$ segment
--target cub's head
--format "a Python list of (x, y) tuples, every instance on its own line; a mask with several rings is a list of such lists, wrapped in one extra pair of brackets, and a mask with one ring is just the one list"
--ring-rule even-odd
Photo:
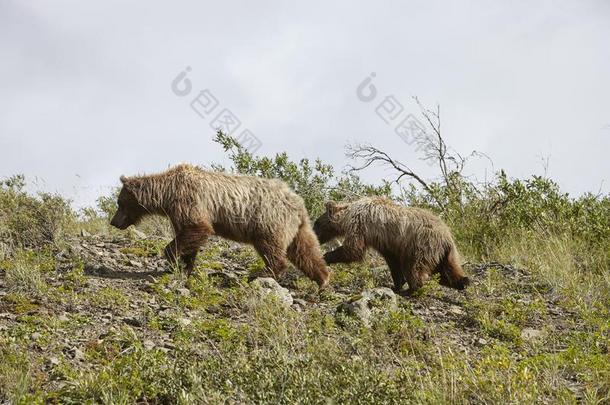
[(123, 186), (119, 194), (117, 203), (118, 207), (117, 211), (111, 220), (111, 225), (119, 229), (123, 230), (127, 228), (131, 225), (137, 224), (147, 212), (145, 208), (139, 203), (134, 193), (135, 181), (129, 179), (124, 176), (121, 176), (121, 181)]
[(323, 244), (339, 236), (342, 236), (344, 232), (341, 225), (341, 219), (343, 212), (348, 205), (331, 201), (326, 203), (326, 211), (314, 222), (314, 230), (320, 243)]

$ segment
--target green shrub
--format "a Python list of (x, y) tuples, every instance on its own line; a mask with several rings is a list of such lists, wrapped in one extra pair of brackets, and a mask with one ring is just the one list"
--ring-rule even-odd
[(58, 195), (46, 193), (40, 193), (36, 196), (32, 196), (24, 191), (25, 181), (24, 176), (16, 175), (0, 182), (0, 235), (2, 240), (6, 240), (15, 245), (25, 247), (38, 247), (55, 243), (66, 231), (68, 227), (76, 219), (70, 207), (69, 201)]
[(40, 251), (39, 252), (28, 250), (17, 250), (12, 257), (1, 262), (0, 268), (4, 268), (6, 284), (9, 291), (16, 292), (22, 292), (37, 295), (43, 293), (46, 289), (45, 274), (55, 270), (55, 262), (50, 254)]

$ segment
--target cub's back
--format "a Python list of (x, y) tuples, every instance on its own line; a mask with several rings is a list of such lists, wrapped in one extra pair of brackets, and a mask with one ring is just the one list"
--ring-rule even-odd
[(417, 237), (424, 238), (434, 237), (434, 239), (450, 237), (449, 229), (440, 218), (431, 212), (423, 208), (401, 206), (388, 199), (377, 197), (371, 197), (359, 200), (349, 205), (344, 218), (347, 233), (356, 232), (362, 233), (367, 244), (379, 250), (389, 249), (398, 250), (414, 243)]

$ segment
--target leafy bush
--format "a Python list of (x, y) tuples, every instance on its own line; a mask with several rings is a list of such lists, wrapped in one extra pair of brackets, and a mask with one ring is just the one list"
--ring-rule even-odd
[(55, 262), (52, 256), (47, 252), (27, 250), (18, 249), (10, 258), (0, 261), (0, 266), (5, 272), (6, 285), (9, 291), (27, 293), (35, 295), (40, 295), (46, 290), (45, 274), (55, 270)]
[(0, 182), (0, 237), (4, 240), (9, 241), (18, 246), (36, 247), (55, 243), (65, 233), (66, 228), (76, 219), (70, 207), (69, 201), (58, 195), (47, 193), (40, 193), (35, 197), (24, 191), (25, 179), (23, 175), (16, 175)]

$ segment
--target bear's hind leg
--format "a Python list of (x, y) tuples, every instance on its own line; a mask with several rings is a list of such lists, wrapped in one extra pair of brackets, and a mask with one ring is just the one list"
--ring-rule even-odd
[(303, 224), (299, 229), (295, 237), (288, 247), (287, 251), (287, 255), (290, 261), (299, 269), (312, 280), (316, 282), (321, 289), (328, 285), (330, 276), (326, 263), (322, 256), (317, 238), (315, 234), (308, 224)]
[(266, 241), (264, 242), (258, 242), (254, 244), (254, 246), (266, 265), (266, 269), (271, 272), (274, 278), (278, 279), (278, 277), (282, 275), (287, 265), (287, 260), (285, 251), (277, 245)]

